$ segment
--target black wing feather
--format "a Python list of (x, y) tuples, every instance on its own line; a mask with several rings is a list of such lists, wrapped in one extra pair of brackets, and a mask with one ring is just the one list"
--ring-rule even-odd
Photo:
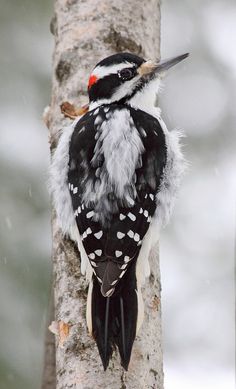
[[(121, 358), (121, 364), (127, 370), (136, 333), (138, 306), (136, 272), (136, 263), (141, 247), (143, 239), (148, 229), (157, 206), (155, 198), (159, 188), (166, 160), (166, 152), (165, 137), (158, 121), (147, 113), (122, 105), (114, 104), (108, 107), (102, 107), (84, 115), (77, 124), (71, 139), (68, 179), (68, 183), (77, 225), (87, 254), (94, 272), (91, 305), (93, 335), (96, 341), (105, 371), (111, 357), (114, 344), (118, 347)], [(95, 191), (97, 181), (101, 179), (99, 169), (104, 165), (104, 157), (101, 152), (98, 159), (94, 159), (94, 151), (101, 141), (97, 131), (97, 123), (107, 120), (106, 112), (121, 109), (128, 110), (141, 139), (145, 150), (140, 156), (131, 185), (135, 182), (135, 188), (136, 196), (134, 202), (127, 206), (116, 195), (116, 190), (106, 193), (100, 205), (91, 201), (87, 203), (83, 202), (85, 188), (89, 186)], [(106, 213), (102, 211), (105, 203)], [(97, 218), (97, 208), (100, 213)], [(134, 190), (132, 186), (130, 193)]]
[[(96, 161), (96, 166), (92, 161), (97, 140), (96, 133), (96, 119), (99, 114), (100, 121), (107, 120), (103, 106), (99, 108), (96, 116), (93, 111), (85, 114), (77, 124), (73, 133), (70, 146), (70, 156), (68, 180), (77, 224), (87, 254), (89, 258), (95, 274), (102, 285), (102, 292), (105, 297), (114, 293), (117, 282), (122, 278), (129, 266), (131, 260), (137, 258), (141, 247), (142, 241), (148, 229), (152, 217), (156, 208), (155, 196), (158, 190), (166, 160), (166, 150), (164, 134), (158, 121), (145, 112), (127, 107), (144, 145), (145, 152), (140, 157), (140, 162), (135, 172), (136, 176), (136, 182), (135, 186), (137, 193), (135, 204), (127, 208), (116, 198), (115, 193), (109, 193), (107, 199), (112, 205), (112, 195), (115, 204), (107, 222), (103, 223), (95, 218), (93, 214), (93, 204), (86, 206), (83, 202), (83, 191), (89, 179), (95, 187), (97, 179), (96, 169), (103, 164), (104, 160)], [(109, 111), (120, 109), (118, 105), (109, 106)]]

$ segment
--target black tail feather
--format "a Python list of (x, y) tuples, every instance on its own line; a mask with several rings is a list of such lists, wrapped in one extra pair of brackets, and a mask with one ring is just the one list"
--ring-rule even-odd
[(135, 271), (135, 264), (132, 264), (121, 281), (119, 286), (112, 297), (104, 297), (101, 293), (99, 284), (96, 278), (93, 279), (92, 306), (92, 322), (93, 334), (96, 341), (101, 359), (105, 371), (107, 367), (115, 345), (118, 347), (121, 359), (121, 364), (127, 371), (129, 364), (132, 348), (136, 333), (136, 329), (138, 308), (138, 303), (136, 289), (137, 289)]
[(110, 298), (106, 298), (101, 295), (100, 286), (97, 281), (94, 277), (93, 283), (92, 300), (92, 307), (91, 305), (92, 313), (92, 327), (93, 335), (96, 341), (100, 356), (103, 364), (104, 370), (106, 370), (110, 359), (112, 355), (112, 346), (110, 332)]
[(136, 289), (136, 278), (135, 281), (135, 286), (132, 279), (132, 275), (127, 281), (122, 289), (119, 297), (120, 301), (119, 306), (119, 315), (120, 330), (117, 337), (115, 338), (115, 342), (118, 347), (121, 358), (121, 364), (127, 371), (130, 359), (133, 343), (136, 335), (136, 331), (138, 308), (138, 303)]
[[(104, 360), (106, 360), (107, 362), (108, 341), (109, 331), (109, 315), (110, 299), (108, 296), (106, 299), (106, 304), (105, 321), (104, 338), (104, 352), (105, 350)], [(109, 362), (109, 359), (108, 361)], [(105, 367), (104, 368), (105, 370)]]
[(123, 299), (120, 295), (120, 309), (121, 327), (121, 333), (122, 345), (122, 349), (123, 359), (127, 358), (126, 357), (126, 350), (125, 333), (125, 328), (124, 311)]

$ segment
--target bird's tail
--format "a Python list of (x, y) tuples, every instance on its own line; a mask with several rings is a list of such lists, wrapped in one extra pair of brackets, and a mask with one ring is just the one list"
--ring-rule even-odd
[(104, 368), (106, 370), (115, 345), (118, 347), (121, 359), (121, 364), (127, 371), (129, 363), (133, 344), (136, 334), (138, 311), (138, 300), (135, 269), (135, 262), (129, 268), (117, 288), (114, 294), (110, 297), (104, 297), (100, 290), (101, 287), (94, 275), (89, 290), (87, 308), (87, 320), (89, 329), (95, 339)]

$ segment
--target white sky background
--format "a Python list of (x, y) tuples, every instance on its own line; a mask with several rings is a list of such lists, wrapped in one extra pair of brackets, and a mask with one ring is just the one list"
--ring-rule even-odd
[[(162, 58), (188, 52), (192, 53), (190, 58), (171, 70), (165, 81), (161, 99), (164, 118), (169, 128), (183, 128), (186, 134), (184, 150), (190, 166), (184, 181), (171, 223), (164, 232), (161, 245), (162, 297), (164, 343), (165, 389), (234, 389), (234, 281), (233, 277), (235, 225), (235, 119), (236, 37), (236, 4), (232, 1), (184, 1), (164, 0), (162, 4)], [(45, 183), (47, 174), (48, 158), (47, 132), (41, 120), (42, 110), (50, 100), (50, 69), (52, 50), (52, 39), (48, 28), (50, 17), (49, 11), (38, 20), (36, 7), (21, 6), (17, 19), (13, 15), (9, 1), (5, 6), (8, 12), (5, 17), (7, 23), (4, 30), (1, 78), (1, 120), (0, 163), (8, 181), (1, 181), (0, 227), (3, 244), (0, 251), (0, 295), (5, 296), (0, 302), (1, 335), (0, 340), (0, 359), (11, 366), (8, 375), (10, 389), (17, 388), (17, 378), (20, 373), (34, 382), (40, 379), (40, 366), (39, 357), (42, 350), (47, 297), (44, 297), (44, 306), (36, 306), (43, 293), (33, 284), (29, 290), (25, 287), (33, 277), (40, 286), (42, 275), (49, 281), (50, 229), (49, 199), (46, 193)], [(21, 283), (17, 284), (12, 271), (13, 266)], [(24, 246), (29, 258), (19, 254)], [(39, 270), (37, 260), (39, 255), (43, 258)], [(30, 19), (24, 19), (27, 12), (31, 13)]]
[(235, 145), (235, 91), (234, 87), (236, 72), (235, 50), (236, 44), (236, 4), (232, 2), (199, 2), (185, 1), (181, 3), (169, 0), (162, 3), (162, 58), (190, 51), (190, 58), (177, 69), (172, 69), (165, 82), (165, 87), (161, 96), (161, 103), (163, 114), (169, 128), (181, 127), (186, 134), (184, 150), (189, 163), (189, 169), (184, 181), (171, 224), (164, 233), (161, 245), (162, 297), (165, 362), (165, 389), (183, 389), (188, 388), (215, 389), (220, 388), (233, 389), (235, 385), (234, 368), (235, 341), (234, 298), (235, 202), (235, 166), (236, 162)]

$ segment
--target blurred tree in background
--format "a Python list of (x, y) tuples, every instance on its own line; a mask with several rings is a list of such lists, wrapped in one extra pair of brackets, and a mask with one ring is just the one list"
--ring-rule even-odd
[[(220, 388), (233, 389), (234, 329), (234, 281), (233, 277), (235, 224), (235, 120), (236, 112), (234, 107), (236, 67), (235, 47), (236, 25), (236, 5), (233, 0), (219, 1), (164, 0), (162, 7), (162, 58), (189, 51), (192, 57), (185, 66), (170, 73), (166, 80), (161, 100), (164, 118), (170, 128), (182, 127), (187, 135), (183, 140), (185, 153), (190, 165), (182, 187), (172, 223), (164, 232), (161, 247), (162, 282), (163, 290), (163, 318), (166, 389), (216, 389)], [(12, 1), (2, 0), (0, 22), (1, 46), (0, 75), (1, 79), (0, 170), (1, 177), (0, 198), (0, 389), (40, 389), (43, 352), (43, 341), (51, 276), (50, 251), (50, 223), (49, 200), (46, 186), (49, 157), (46, 129), (41, 118), (43, 109), (50, 100), (51, 59), (53, 40), (49, 32), (50, 19), (53, 13), (51, 0), (43, 0), (39, 2), (31, 0)]]
[(0, 23), (1, 45), (0, 75), (1, 79), (1, 118), (0, 167), (1, 180), (0, 193), (0, 339), (0, 389), (31, 388), (40, 388), (42, 362), (43, 340), (51, 271), (50, 256), (50, 225), (49, 198), (46, 185), (49, 156), (47, 140), (47, 131), (42, 122), (42, 112), (50, 97), (50, 66), (52, 51), (52, 38), (49, 32), (49, 25), (52, 12), (51, 1), (6, 1), (1, 2)]

